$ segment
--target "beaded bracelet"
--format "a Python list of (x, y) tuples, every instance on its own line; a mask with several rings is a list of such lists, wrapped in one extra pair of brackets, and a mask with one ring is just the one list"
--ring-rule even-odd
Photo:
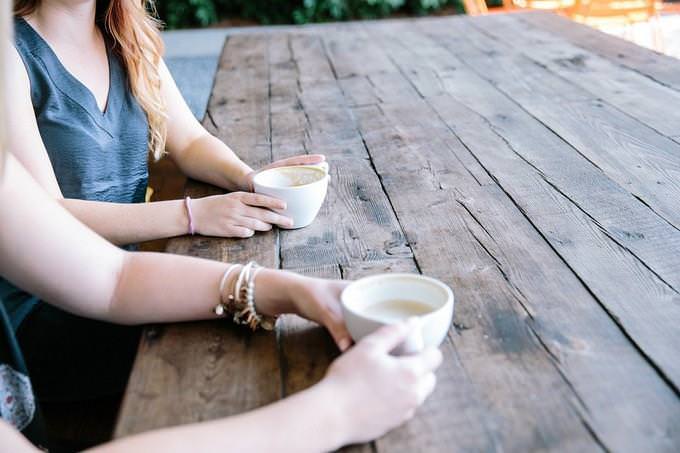
[(227, 269), (220, 284), (220, 288), (221, 302), (215, 306), (213, 312), (220, 317), (230, 314), (234, 322), (238, 324), (248, 325), (253, 331), (260, 327), (266, 330), (273, 330), (276, 323), (277, 317), (262, 315), (257, 312), (255, 305), (255, 278), (261, 269), (253, 260), (241, 268), (238, 276), (234, 281), (232, 291), (225, 291), (226, 283), (231, 272), (238, 266), (234, 265)]
[(224, 303), (223, 296), (225, 293), (225, 287), (229, 276), (234, 269), (239, 265), (233, 264), (226, 270), (220, 282), (219, 289), (219, 293), (221, 302), (216, 305), (213, 310), (216, 315), (220, 317), (225, 315), (228, 303)]

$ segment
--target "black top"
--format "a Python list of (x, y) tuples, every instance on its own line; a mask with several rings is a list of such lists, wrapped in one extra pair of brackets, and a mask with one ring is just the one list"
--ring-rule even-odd
[(46, 446), (46, 438), (41, 416), (24, 361), (8, 316), (2, 303), (0, 303), (0, 417), (20, 431), (36, 446)]

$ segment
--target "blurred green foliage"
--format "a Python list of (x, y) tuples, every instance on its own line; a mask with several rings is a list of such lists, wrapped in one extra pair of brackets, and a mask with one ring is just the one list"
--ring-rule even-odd
[(315, 22), (381, 18), (394, 14), (422, 15), (434, 12), (448, 6), (462, 12), (459, 0), (161, 0), (155, 3), (158, 14), (168, 28), (176, 28), (206, 26), (225, 18), (240, 18), (266, 24), (304, 23)]

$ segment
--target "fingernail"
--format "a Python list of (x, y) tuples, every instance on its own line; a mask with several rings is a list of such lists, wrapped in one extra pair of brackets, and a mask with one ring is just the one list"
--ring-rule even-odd
[(351, 342), (350, 341), (348, 338), (344, 338), (340, 340), (338, 345), (341, 352), (342, 351), (343, 352), (349, 348)]

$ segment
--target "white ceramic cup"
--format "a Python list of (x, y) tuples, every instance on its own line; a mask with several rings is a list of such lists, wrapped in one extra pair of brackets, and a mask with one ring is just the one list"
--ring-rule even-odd
[[(426, 347), (438, 347), (446, 337), (452, 321), (454, 306), (454, 296), (452, 290), (445, 284), (435, 279), (417, 274), (397, 274), (381, 274), (368, 277), (355, 281), (345, 288), (341, 295), (341, 304), (346, 325), (353, 339), (357, 341), (381, 327), (397, 320), (387, 321), (371, 315), (365, 310), (371, 305), (391, 300), (409, 300), (429, 305), (432, 310), (415, 317), (419, 324), (405, 342), (394, 350), (394, 354), (408, 354), (415, 353)], [(412, 316), (404, 316), (405, 320)]]
[(317, 165), (291, 166), (268, 169), (257, 174), (254, 178), (253, 183), (255, 192), (276, 198), (285, 201), (287, 206), (285, 210), (278, 211), (283, 215), (291, 218), (294, 223), (292, 229), (301, 228), (310, 225), (317, 215), (322, 205), (326, 195), (330, 177), (328, 173), (328, 164), (324, 162)]

